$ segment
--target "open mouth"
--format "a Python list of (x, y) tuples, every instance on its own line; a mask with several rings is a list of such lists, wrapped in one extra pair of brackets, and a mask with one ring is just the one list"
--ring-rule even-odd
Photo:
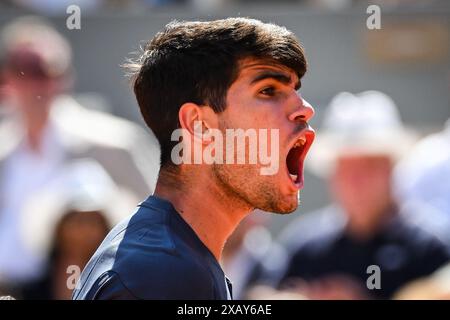
[(309, 149), (314, 139), (314, 132), (309, 130), (303, 132), (294, 142), (289, 151), (287, 155), (286, 162), (287, 167), (289, 175), (293, 183), (299, 188), (303, 187), (303, 172), (304, 160)]

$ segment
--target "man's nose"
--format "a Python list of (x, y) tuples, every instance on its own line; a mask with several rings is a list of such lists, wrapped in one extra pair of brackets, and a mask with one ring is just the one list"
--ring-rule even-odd
[(294, 122), (299, 121), (303, 121), (307, 122), (313, 117), (315, 113), (314, 109), (311, 104), (301, 97), (299, 97), (300, 106), (296, 108), (289, 116), (289, 120)]

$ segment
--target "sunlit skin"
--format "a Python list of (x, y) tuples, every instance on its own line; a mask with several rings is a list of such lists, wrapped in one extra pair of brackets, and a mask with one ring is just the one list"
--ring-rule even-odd
[[(245, 201), (250, 207), (272, 212), (287, 213), (294, 211), (298, 205), (299, 188), (291, 183), (286, 165), (286, 158), (287, 154), (301, 132), (308, 130), (307, 123), (313, 115), (314, 111), (310, 104), (302, 98), (298, 91), (301, 85), (297, 75), (292, 71), (284, 67), (255, 61), (248, 61), (243, 67), (239, 78), (230, 88), (227, 99), (229, 107), (221, 114), (219, 127), (222, 131), (227, 128), (260, 129), (279, 129), (279, 171), (274, 175), (265, 176), (260, 174), (260, 165), (214, 165), (213, 169), (219, 179), (230, 192), (235, 192), (237, 197)], [(311, 130), (308, 138), (313, 139)], [(258, 77), (262, 80), (255, 81)]]
[(394, 203), (391, 191), (391, 184), (392, 160), (388, 155), (373, 155), (356, 154), (352, 155), (342, 156), (338, 158), (333, 176), (331, 178), (331, 185), (333, 194), (337, 201), (343, 208), (349, 218), (348, 225), (348, 229), (351, 234), (360, 238), (368, 238), (391, 216)]
[(286, 213), (294, 211), (298, 207), (300, 186), (295, 184), (289, 176), (286, 163), (287, 154), (300, 136), (306, 136), (308, 150), (314, 138), (314, 133), (307, 124), (314, 114), (313, 107), (299, 95), (300, 80), (294, 71), (281, 65), (253, 59), (247, 59), (240, 62), (240, 71), (238, 77), (228, 90), (226, 98), (227, 107), (224, 112), (216, 113), (208, 106), (199, 106), (193, 103), (186, 103), (180, 107), (179, 118), (181, 127), (190, 132), (192, 144), (207, 144), (210, 143), (194, 137), (194, 121), (203, 121), (204, 130), (219, 129), (223, 131), (227, 128), (256, 129), (279, 129), (279, 171), (273, 175), (260, 175), (260, 164), (199, 164), (195, 165), (181, 164), (177, 173), (173, 175), (162, 170), (156, 186), (155, 195), (170, 201), (219, 261), (225, 241), (241, 220), (255, 208), (273, 212)]

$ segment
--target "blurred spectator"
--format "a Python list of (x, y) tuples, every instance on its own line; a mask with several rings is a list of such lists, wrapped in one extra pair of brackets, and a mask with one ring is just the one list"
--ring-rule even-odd
[(397, 291), (394, 298), (398, 300), (450, 300), (450, 265), (448, 264), (439, 269), (430, 276), (418, 279), (408, 283)]
[[(391, 190), (391, 175), (393, 164), (406, 150), (413, 140), (412, 134), (403, 127), (396, 106), (388, 96), (376, 91), (369, 91), (358, 94), (341, 93), (335, 97), (325, 115), (324, 124), (311, 151), (309, 164), (316, 173), (326, 175), (336, 204), (301, 218), (286, 229), (283, 237), (292, 255), (281, 277), (282, 285), (294, 287), (301, 293), (311, 299), (347, 299), (388, 298), (400, 287), (411, 280), (431, 273), (449, 260), (449, 249), (433, 235), (411, 224), (400, 214)], [(367, 268), (372, 265), (380, 267), (380, 289), (368, 290), (367, 281), (372, 274), (367, 272)]]
[(436, 232), (444, 241), (450, 244), (450, 131), (450, 118), (443, 131), (429, 136), (419, 141), (410, 154), (402, 161), (398, 165), (395, 172), (395, 180), (396, 192), (402, 204), (405, 208), (421, 208), (421, 211), (414, 210), (408, 217), (417, 224), (425, 225)]
[[(87, 159), (80, 159), (66, 165), (59, 180), (48, 186), (31, 199), (24, 213), (21, 230), (25, 238), (25, 245), (32, 251), (47, 257), (43, 274), (36, 280), (26, 284), (22, 291), (15, 293), (15, 297), (21, 294), (22, 299), (70, 299), (73, 288), (68, 286), (75, 283), (73, 276), (79, 277), (76, 270), (81, 271), (114, 224), (118, 222), (123, 216), (122, 208), (126, 199), (123, 199), (117, 187), (105, 171), (97, 162)], [(36, 228), (40, 233), (33, 232)]]
[[(69, 89), (72, 81), (71, 72), (71, 53), (69, 45), (65, 39), (47, 24), (35, 18), (27, 17), (15, 21), (3, 30), (2, 37), (3, 85), (7, 87), (8, 96), (4, 98), (4, 105), (10, 109), (11, 113), (0, 125), (0, 210), (0, 282), (23, 283), (39, 276), (41, 272), (40, 262), (42, 258), (31, 253), (24, 244), (23, 236), (19, 232), (19, 225), (23, 212), (23, 208), (28, 202), (30, 197), (57, 178), (65, 163), (78, 158), (93, 158), (101, 164), (119, 187), (122, 194), (132, 197), (137, 201), (146, 197), (151, 192), (156, 179), (159, 167), (159, 151), (156, 140), (132, 123), (101, 112), (89, 110), (80, 106), (71, 96), (61, 94)], [(41, 232), (31, 228), (32, 232)]]
[[(268, 274), (280, 268), (279, 264), (287, 258), (282, 247), (275, 242), (266, 226), (271, 217), (257, 209), (255, 212), (245, 218), (239, 225), (228, 240), (224, 248), (222, 255), (222, 266), (225, 272), (233, 284), (233, 299), (242, 299), (247, 298), (247, 289), (255, 285), (255, 281), (261, 278), (261, 274)], [(270, 260), (265, 258), (270, 251), (272, 255)], [(275, 255), (277, 259), (273, 259)]]
[(82, 270), (110, 230), (110, 226), (107, 222), (103, 212), (99, 211), (83, 211), (74, 210), (64, 213), (57, 226), (54, 239), (54, 246), (48, 261), (47, 271), (40, 281), (25, 287), (23, 299), (42, 299), (71, 300), (72, 289), (67, 285), (71, 271), (70, 266), (74, 266)]

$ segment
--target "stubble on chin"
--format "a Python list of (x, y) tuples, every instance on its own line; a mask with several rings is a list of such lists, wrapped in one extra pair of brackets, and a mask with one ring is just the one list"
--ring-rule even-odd
[(213, 173), (218, 182), (225, 191), (224, 193), (229, 195), (230, 207), (235, 207), (235, 205), (244, 205), (252, 209), (259, 209), (267, 212), (271, 212), (277, 214), (289, 214), (295, 211), (299, 204), (299, 192), (287, 198), (276, 188), (276, 184), (265, 176), (258, 179), (259, 175), (255, 178), (259, 169), (243, 166), (230, 168), (225, 165), (213, 165)]

